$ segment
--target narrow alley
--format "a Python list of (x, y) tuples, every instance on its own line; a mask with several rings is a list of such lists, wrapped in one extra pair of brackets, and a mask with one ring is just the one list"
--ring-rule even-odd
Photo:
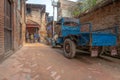
[(120, 80), (120, 0), (0, 0), (0, 80)]
[(120, 64), (119, 60), (108, 57), (94, 58), (92, 58), (86, 54), (86, 55), (79, 54), (76, 58), (72, 59), (68, 59), (64, 57), (62, 53), (64, 53), (59, 48), (57, 49), (53, 49), (49, 46), (42, 44), (26, 44), (26, 45), (14, 54), (0, 64), (0, 80), (120, 80)]

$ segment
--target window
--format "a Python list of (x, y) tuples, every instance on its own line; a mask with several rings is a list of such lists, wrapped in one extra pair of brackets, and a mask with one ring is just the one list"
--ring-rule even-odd
[(31, 14), (31, 8), (27, 8), (27, 14)]
[(39, 11), (39, 9), (37, 9), (33, 8), (32, 11), (40, 12)]
[(65, 22), (64, 24), (65, 26), (74, 27), (78, 26), (80, 24), (73, 22)]
[(18, 5), (17, 3), (18, 7), (18, 10), (21, 10), (21, 0), (18, 0)]

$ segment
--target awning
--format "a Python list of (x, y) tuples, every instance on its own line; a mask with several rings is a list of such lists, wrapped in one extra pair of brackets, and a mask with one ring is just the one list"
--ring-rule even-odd
[(27, 24), (26, 27), (28, 27), (39, 28), (39, 25), (35, 24)]
[(26, 28), (27, 27), (39, 28), (40, 26), (38, 23), (31, 20), (27, 20)]

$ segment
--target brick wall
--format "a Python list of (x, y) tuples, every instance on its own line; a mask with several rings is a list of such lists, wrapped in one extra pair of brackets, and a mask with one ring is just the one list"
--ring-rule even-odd
[(4, 0), (1, 0), (0, 5), (0, 57), (4, 52), (4, 31), (3, 33), (4, 29)]
[(36, 9), (39, 11), (35, 11), (31, 10), (31, 14), (27, 14), (27, 18), (26, 16), (27, 20), (31, 20), (39, 24), (40, 26), (41, 24), (41, 14), (40, 9)]
[(17, 51), (19, 49), (20, 45), (20, 41), (19, 37), (20, 33), (19, 35), (20, 25), (19, 27), (20, 23), (20, 15), (17, 8), (17, 1), (14, 1), (13, 6), (14, 4), (13, 11), (14, 9), (13, 20), (13, 47), (14, 51)]
[(41, 20), (42, 18), (41, 24), (42, 22), (40, 30), (41, 38), (42, 42), (46, 43), (45, 37), (46, 39), (47, 35), (46, 24), (47, 26), (46, 22), (47, 24), (46, 19), (46, 13), (44, 13), (43, 12), (42, 16)]
[(14, 1), (14, 5), (13, 10), (14, 10), (13, 21), (14, 19), (13, 24), (13, 45), (14, 51), (16, 51), (18, 47), (17, 36), (17, 29), (16, 28), (18, 27), (16, 23), (17, 23), (17, 17), (16, 19), (17, 15), (17, 1)]
[[(12, 3), (11, 7), (12, 7), (11, 13), (12, 11), (12, 18), (11, 22), (12, 28), (12, 49), (10, 50), (15, 51), (19, 49), (20, 45), (22, 45), (22, 39), (18, 38), (20, 37), (20, 32), (19, 34), (20, 28), (19, 30), (19, 26), (21, 23), (23, 28), (24, 26), (25, 28), (25, 21), (26, 20), (21, 18), (23, 18), (20, 12), (20, 11), (17, 10), (17, 0), (13, 0), (15, 1), (12, 1), (11, 5)], [(0, 3), (0, 58), (1, 60), (1, 55), (3, 59), (3, 55), (7, 55), (3, 53), (5, 53), (5, 52), (4, 48), (5, 50), (4, 45), (4, 24), (7, 22), (4, 22), (4, 1), (6, 0), (1, 0)], [(25, 17), (25, 14), (22, 15)], [(23, 2), (25, 1), (23, 0), (22, 0)], [(17, 17), (18, 15), (19, 17), (20, 18)], [(22, 21), (22, 20), (23, 20), (23, 24)], [(24, 5), (23, 7), (25, 7)], [(8, 52), (9, 52), (8, 50), (7, 54)]]
[(25, 43), (25, 37), (26, 25), (26, 5), (24, 1), (24, 0), (21, 2), (23, 3), (22, 6), (22, 40), (23, 46)]
[[(104, 29), (105, 28), (112, 27), (116, 25), (119, 25), (119, 33), (120, 33), (120, 1), (118, 0), (118, 1), (103, 7), (98, 9), (99, 10), (94, 11), (90, 13), (80, 17), (81, 24), (82, 23), (87, 22), (91, 22), (93, 25), (93, 30)], [(120, 39), (119, 40), (119, 46), (120, 44)], [(119, 38), (120, 38), (120, 34), (119, 34)]]
[[(19, 48), (23, 46), (23, 42), (25, 38), (24, 39), (25, 35), (25, 30), (26, 26), (25, 21), (25, 1), (23, 0), (21, 0), (22, 5), (21, 3), (21, 9), (20, 10), (17, 8), (18, 4), (17, 6), (17, 1), (14, 1), (14, 8), (13, 6), (14, 10), (14, 15), (13, 28), (13, 35), (14, 39), (13, 37), (14, 41), (13, 40), (14, 49), (15, 51), (19, 49)], [(21, 29), (21, 30), (20, 31), (20, 29)], [(20, 33), (21, 32), (23, 33)]]
[(108, 27), (112, 27), (117, 24), (120, 25), (120, 2), (112, 4), (108, 5), (110, 6), (103, 7), (95, 11), (90, 13), (91, 14), (87, 14), (81, 17), (80, 16), (81, 23), (87, 22), (91, 22), (93, 25), (93, 30), (107, 28)]

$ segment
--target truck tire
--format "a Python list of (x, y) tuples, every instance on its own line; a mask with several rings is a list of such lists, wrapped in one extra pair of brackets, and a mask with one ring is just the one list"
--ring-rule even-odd
[(68, 39), (67, 38), (64, 42), (63, 48), (64, 54), (65, 57), (71, 59), (75, 57), (76, 51), (76, 45), (72, 40)]

